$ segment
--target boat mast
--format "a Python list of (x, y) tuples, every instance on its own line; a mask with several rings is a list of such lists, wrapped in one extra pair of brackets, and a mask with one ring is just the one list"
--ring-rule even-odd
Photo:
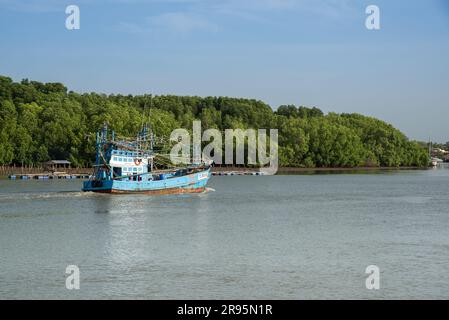
[(432, 159), (432, 142), (430, 138), (429, 139), (429, 158)]
[(149, 171), (152, 172), (154, 167), (154, 156), (153, 152), (154, 142), (154, 137), (151, 124), (151, 120), (152, 100), (152, 94), (150, 94), (150, 98), (149, 115), (149, 120), (147, 125), (146, 123), (146, 130), (148, 130), (149, 138), (149, 147), (148, 145), (149, 150), (148, 151), (149, 155), (148, 159), (149, 165)]

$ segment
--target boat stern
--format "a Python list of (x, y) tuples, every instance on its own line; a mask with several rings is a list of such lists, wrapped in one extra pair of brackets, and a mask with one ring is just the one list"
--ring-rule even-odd
[(107, 193), (112, 191), (113, 181), (111, 180), (89, 180), (83, 182), (83, 186), (82, 191), (87, 192), (103, 192)]

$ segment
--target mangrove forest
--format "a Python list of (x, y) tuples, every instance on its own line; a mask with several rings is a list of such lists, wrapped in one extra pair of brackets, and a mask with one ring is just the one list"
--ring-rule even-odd
[(199, 119), (204, 128), (231, 129), (279, 129), (279, 166), (298, 167), (415, 166), (427, 166), (429, 160), (427, 149), (417, 142), (411, 141), (401, 132), (383, 121), (358, 114), (323, 113), (319, 108), (290, 105), (279, 106), (276, 110), (260, 100), (223, 97), (207, 97), (164, 95), (157, 96), (143, 95), (108, 95), (96, 93), (77, 93), (69, 90), (62, 83), (47, 83), (25, 80), (14, 82), (10, 77), (0, 76), (0, 165), (35, 165), (51, 159), (67, 159), (75, 166), (82, 167), (91, 166), (95, 156), (95, 133), (105, 122), (121, 136), (134, 136), (141, 127), (143, 121), (150, 123), (156, 136), (168, 137), (173, 129), (180, 128), (192, 129), (192, 120)]

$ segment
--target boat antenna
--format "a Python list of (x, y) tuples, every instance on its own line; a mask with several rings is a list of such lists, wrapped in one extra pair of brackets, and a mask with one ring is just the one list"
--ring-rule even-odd
[(150, 100), (149, 111), (149, 117), (151, 120), (151, 116), (152, 102), (153, 104), (152, 99), (152, 94), (149, 95)]

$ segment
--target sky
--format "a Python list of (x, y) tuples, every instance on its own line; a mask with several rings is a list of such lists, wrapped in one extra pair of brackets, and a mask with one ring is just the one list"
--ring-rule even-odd
[[(24, 78), (44, 82), (62, 82), (72, 91), (132, 94), (144, 93), (255, 98), (267, 102), (274, 109), (283, 104), (315, 106), (326, 112), (350, 113), (355, 112), (379, 118), (392, 124), (412, 139), (449, 142), (449, 0), (169, 0), (0, 0), (0, 74), (18, 81)], [(368, 15), (365, 11), (368, 5), (377, 5), (380, 10), (380, 30), (369, 30), (364, 26)], [(77, 5), (80, 10), (80, 30), (66, 29), (67, 5)]]

